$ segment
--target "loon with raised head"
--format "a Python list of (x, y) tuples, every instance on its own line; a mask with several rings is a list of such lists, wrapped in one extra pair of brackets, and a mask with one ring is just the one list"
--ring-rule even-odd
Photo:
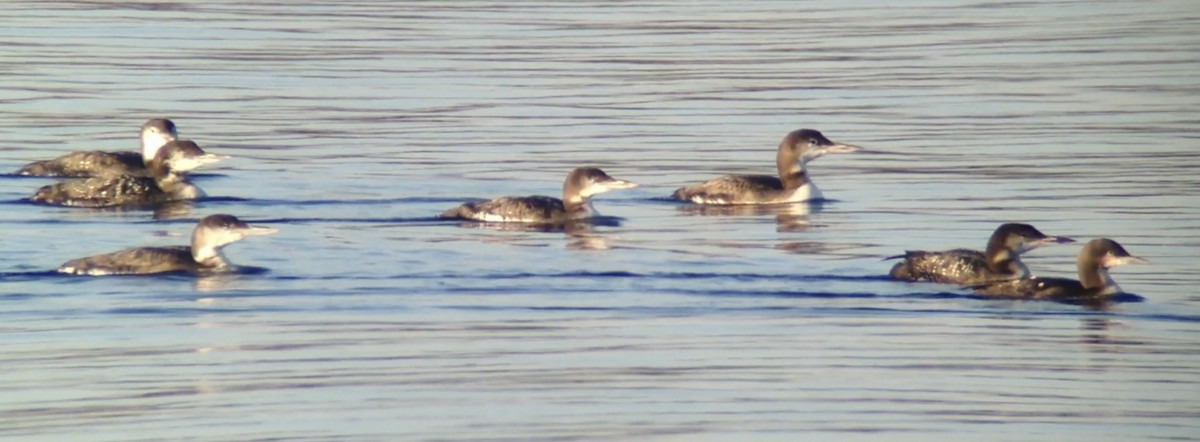
[(1044, 245), (1075, 242), (1071, 238), (1045, 235), (1029, 224), (1007, 223), (998, 227), (990, 238), (984, 252), (967, 249), (957, 249), (937, 252), (917, 251), (906, 251), (904, 255), (891, 256), (884, 260), (903, 258), (902, 262), (896, 264), (889, 273), (891, 278), (899, 280), (962, 284), (975, 284), (1003, 280), (1029, 278), (1029, 269), (1020, 261), (1020, 254)]
[(16, 174), (31, 176), (87, 177), (106, 175), (121, 175), (144, 176), (149, 175), (148, 165), (160, 148), (178, 137), (175, 124), (169, 119), (150, 119), (143, 124), (141, 130), (141, 152), (128, 152), (82, 151), (70, 153), (51, 160), (33, 162), (20, 169)]
[(228, 271), (236, 268), (224, 257), (222, 247), (249, 236), (275, 234), (278, 229), (248, 225), (234, 216), (223, 214), (209, 215), (200, 220), (193, 231), (190, 246), (132, 248), (112, 253), (71, 260), (58, 267), (58, 272), (80, 275), (112, 275), (153, 274), (172, 272), (190, 272), (195, 273)]
[(980, 295), (991, 296), (1034, 299), (1097, 299), (1124, 293), (1111, 277), (1108, 271), (1112, 267), (1125, 264), (1147, 264), (1147, 260), (1132, 255), (1119, 244), (1111, 239), (1102, 238), (1092, 240), (1085, 245), (1077, 256), (1077, 268), (1079, 281), (1067, 278), (1039, 277), (1017, 280), (994, 282), (971, 287)]
[(557, 224), (584, 219), (598, 215), (589, 200), (592, 196), (615, 189), (624, 189), (636, 187), (634, 183), (613, 178), (598, 168), (581, 167), (573, 170), (567, 177), (563, 186), (562, 199), (546, 196), (510, 197), (502, 197), (483, 202), (469, 202), (448, 210), (439, 216), (444, 219), (459, 219), (490, 222), (515, 222), (549, 224)]
[(807, 164), (819, 157), (834, 153), (850, 153), (862, 150), (859, 146), (833, 142), (816, 130), (802, 129), (788, 133), (778, 146), (776, 161), (779, 177), (763, 175), (728, 175), (698, 184), (679, 188), (672, 194), (672, 198), (702, 204), (768, 204), (791, 203), (823, 199), (822, 192), (808, 179)]
[(79, 207), (109, 207), (135, 205), (153, 205), (173, 201), (188, 200), (203, 197), (205, 193), (186, 180), (186, 172), (206, 164), (219, 161), (225, 157), (206, 153), (190, 140), (174, 140), (160, 148), (148, 165), (150, 176), (121, 175), (117, 176), (101, 176), (44, 186), (35, 192), (30, 201), (44, 204)]

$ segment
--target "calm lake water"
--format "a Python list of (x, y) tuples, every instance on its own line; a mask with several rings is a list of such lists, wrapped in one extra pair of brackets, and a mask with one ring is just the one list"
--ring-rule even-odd
[[(398, 2), (102, 1), (7, 1), (0, 17), (0, 171), (77, 149), (134, 150), (139, 124), (153, 117), (174, 118), (182, 135), (232, 159), (194, 179), (212, 198), (173, 212), (75, 210), (20, 202), (49, 179), (0, 176), (0, 438), (25, 441), (260, 440), (1183, 440), (1200, 435), (1200, 90), (1200, 9), (1195, 1), (927, 1), (900, 6), (891, 2)], [(1057, 303), (985, 300), (952, 286), (888, 282), (884, 257), (910, 249), (981, 248), (996, 225), (1012, 220), (1082, 240), (1109, 236), (1152, 263), (1114, 271), (1123, 288), (1145, 299), (1098, 309)], [(808, 127), (869, 150), (813, 162), (812, 175), (831, 203), (749, 211), (709, 210), (662, 200), (676, 187), (726, 173), (772, 173), (775, 147), (784, 133)], [(249, 239), (226, 249), (232, 261), (268, 270), (220, 277), (64, 277), (47, 272), (66, 260), (134, 246), (184, 244), (197, 218), (222, 212), (282, 229), (276, 236)], [(463, 226), (431, 217), (467, 198), (558, 193), (567, 171), (585, 163), (642, 186), (597, 197), (596, 208), (623, 221), (583, 231), (541, 232)], [(1036, 275), (1073, 276), (1078, 244), (1037, 249), (1025, 259)]]

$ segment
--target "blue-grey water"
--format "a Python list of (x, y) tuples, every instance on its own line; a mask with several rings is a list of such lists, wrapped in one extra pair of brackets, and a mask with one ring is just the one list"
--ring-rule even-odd
[[(1186, 440), (1200, 435), (1200, 91), (1200, 9), (1195, 1), (653, 2), (397, 2), (97, 1), (6, 1), (0, 9), (0, 170), (83, 149), (133, 150), (142, 121), (164, 116), (208, 150), (235, 157), (194, 178), (211, 198), (172, 211), (99, 211), (36, 206), (19, 201), (52, 179), (0, 176), (0, 438), (27, 441), (262, 440), (1055, 440)], [(1026, 221), (1053, 235), (1113, 238), (1152, 264), (1114, 269), (1120, 286), (1144, 299), (1097, 308), (1066, 304), (979, 299), (954, 286), (888, 282), (884, 257), (910, 249), (981, 248), (995, 225)], [(775, 147), (785, 132), (806, 127), (869, 150), (813, 162), (812, 176), (831, 203), (760, 210), (704, 210), (663, 200), (676, 187), (726, 173), (772, 173)], [(268, 270), (215, 277), (65, 277), (46, 272), (69, 259), (135, 246), (185, 244), (196, 219), (223, 212), (282, 231), (229, 246), (231, 261)], [(622, 222), (565, 232), (508, 230), (437, 221), (432, 216), (464, 199), (558, 192), (567, 170), (586, 163), (642, 186), (597, 197), (595, 207)], [(1038, 249), (1024, 259), (1036, 275), (1074, 276), (1075, 244)]]

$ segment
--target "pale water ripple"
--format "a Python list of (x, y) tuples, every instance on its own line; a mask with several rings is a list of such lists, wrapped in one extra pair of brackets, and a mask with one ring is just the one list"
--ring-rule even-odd
[[(0, 175), (0, 349), (7, 363), (0, 379), (0, 438), (19, 440), (941, 440), (1188, 440), (1200, 433), (1200, 277), (1196, 272), (1200, 242), (1200, 8), (1190, 1), (680, 2), (234, 2), (6, 1), (0, 17), (0, 172), (75, 149), (135, 149), (137, 128), (147, 117), (172, 117), (184, 137), (235, 158), (195, 178), (212, 198), (155, 211), (74, 210), (28, 205), (19, 200), (51, 180)], [(908, 249), (982, 247), (992, 228), (1005, 221), (1031, 222), (1045, 232), (1079, 238), (1112, 237), (1152, 264), (1118, 268), (1113, 275), (1132, 296), (1104, 309), (1058, 303), (985, 300), (952, 286), (891, 283), (883, 257)], [(67, 259), (133, 246), (184, 243), (196, 218), (222, 212), (281, 228), (280, 234), (231, 246), (230, 257), (260, 270), (208, 278), (71, 278), (48, 271)], [(833, 201), (809, 207), (699, 208), (663, 200), (675, 187), (724, 173), (771, 173), (774, 147), (786, 132), (805, 126), (869, 151), (825, 158), (813, 164), (813, 178)], [(556, 194), (567, 171), (578, 164), (595, 164), (642, 187), (599, 196), (595, 205), (609, 217), (594, 226), (548, 231), (436, 221), (434, 215), (462, 200), (508, 194)], [(1077, 245), (1038, 249), (1025, 260), (1038, 275), (1073, 276)]]

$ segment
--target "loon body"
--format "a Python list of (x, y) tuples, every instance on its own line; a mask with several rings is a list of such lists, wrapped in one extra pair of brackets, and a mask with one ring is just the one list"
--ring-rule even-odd
[(190, 140), (176, 140), (168, 143), (158, 150), (155, 156), (149, 163), (150, 176), (123, 175), (113, 176), (100, 176), (74, 181), (45, 186), (36, 191), (30, 199), (33, 202), (54, 205), (97, 208), (136, 205), (155, 205), (172, 201), (188, 200), (203, 197), (205, 193), (186, 180), (186, 173), (204, 164), (219, 161), (225, 157), (206, 153)]
[(802, 129), (787, 134), (778, 146), (777, 159), (778, 176), (756, 175), (729, 175), (698, 184), (679, 188), (672, 194), (672, 198), (702, 204), (768, 204), (791, 203), (823, 199), (822, 192), (808, 179), (807, 164), (813, 160), (827, 154), (856, 152), (862, 149), (857, 146), (832, 142), (816, 130)]
[(1118, 265), (1129, 264), (1145, 264), (1149, 261), (1130, 255), (1120, 244), (1110, 239), (1102, 238), (1090, 241), (1083, 248), (1077, 257), (1077, 268), (1079, 280), (1065, 278), (1035, 277), (1026, 279), (995, 282), (971, 287), (980, 295), (1003, 297), (1033, 299), (1096, 299), (1124, 293), (1110, 276), (1108, 269)]
[(906, 251), (904, 255), (893, 256), (886, 259), (904, 258), (902, 262), (896, 264), (889, 273), (890, 277), (898, 280), (964, 284), (976, 284), (994, 281), (1029, 278), (1029, 270), (1020, 260), (1020, 254), (1044, 245), (1074, 242), (1071, 238), (1047, 236), (1029, 224), (1007, 223), (997, 228), (991, 237), (984, 252), (967, 249), (957, 249), (937, 252), (917, 251)]
[(250, 226), (231, 215), (217, 214), (203, 218), (194, 229), (190, 246), (132, 248), (112, 253), (71, 260), (61, 265), (57, 270), (62, 273), (99, 276), (104, 275), (153, 274), (173, 272), (190, 272), (194, 273), (227, 271), (233, 267), (223, 255), (221, 249), (225, 246), (247, 236), (272, 234), (278, 231), (273, 228)]
[(162, 146), (177, 139), (177, 131), (174, 123), (167, 119), (152, 119), (145, 122), (141, 129), (141, 152), (125, 152), (85, 151), (73, 152), (51, 160), (33, 162), (20, 169), (16, 174), (31, 176), (83, 177), (111, 175), (149, 176), (148, 165)]
[(503, 197), (484, 202), (466, 203), (443, 212), (440, 217), (444, 219), (459, 219), (490, 222), (514, 222), (548, 224), (559, 224), (591, 217), (599, 215), (590, 204), (590, 198), (594, 195), (616, 189), (623, 189), (637, 187), (635, 183), (612, 178), (600, 169), (580, 167), (573, 170), (567, 177), (563, 186), (562, 199), (547, 196)]

